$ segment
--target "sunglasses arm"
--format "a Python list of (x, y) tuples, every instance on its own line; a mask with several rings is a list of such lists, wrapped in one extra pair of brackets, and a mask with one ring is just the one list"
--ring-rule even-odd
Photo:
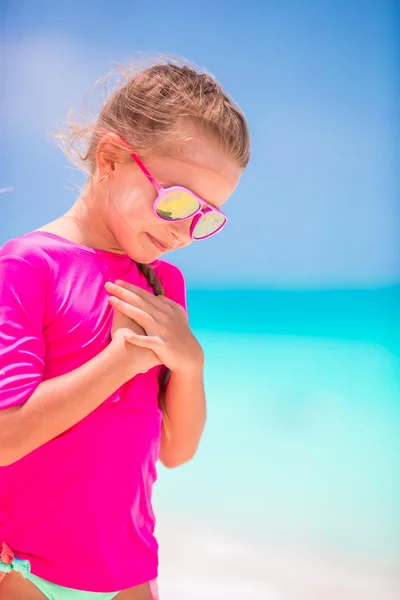
[(128, 150), (130, 155), (134, 161), (139, 167), (153, 186), (159, 192), (162, 188), (148, 170), (136, 154), (134, 154), (130, 146), (129, 145), (122, 136), (119, 136), (121, 140)]

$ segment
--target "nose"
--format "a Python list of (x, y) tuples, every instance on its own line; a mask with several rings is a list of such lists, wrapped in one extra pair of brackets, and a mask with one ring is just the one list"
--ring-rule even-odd
[(172, 240), (173, 245), (176, 246), (181, 245), (185, 245), (191, 242), (192, 240), (190, 233), (191, 226), (193, 219), (189, 219), (176, 223), (170, 223), (169, 226), (171, 234)]

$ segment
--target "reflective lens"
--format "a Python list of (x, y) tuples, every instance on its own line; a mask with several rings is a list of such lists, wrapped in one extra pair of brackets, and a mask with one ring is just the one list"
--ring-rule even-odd
[(156, 211), (160, 218), (170, 221), (179, 220), (187, 218), (196, 213), (200, 205), (198, 199), (189, 193), (183, 190), (174, 190), (169, 192), (164, 196), (161, 199), (157, 204)]
[(211, 211), (204, 214), (199, 220), (194, 229), (193, 234), (193, 239), (202, 239), (218, 231), (224, 224), (227, 218), (222, 214), (214, 211)]

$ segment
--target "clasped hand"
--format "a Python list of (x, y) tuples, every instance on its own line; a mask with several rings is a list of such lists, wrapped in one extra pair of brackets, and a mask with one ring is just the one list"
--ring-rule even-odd
[[(114, 283), (108, 281), (104, 287), (110, 295), (109, 300), (115, 311), (113, 329), (122, 327), (124, 331), (123, 336), (125, 341), (138, 347), (149, 349), (157, 356), (160, 363), (164, 365), (174, 373), (194, 373), (203, 367), (203, 352), (200, 344), (191, 331), (185, 311), (181, 305), (163, 296), (155, 296), (139, 287), (123, 281), (118, 280)], [(127, 322), (127, 318), (139, 325), (144, 331), (140, 333), (133, 330), (131, 322)]]

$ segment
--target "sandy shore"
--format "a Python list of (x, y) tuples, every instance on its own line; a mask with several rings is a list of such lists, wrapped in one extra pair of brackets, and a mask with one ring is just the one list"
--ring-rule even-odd
[(267, 548), (229, 537), (188, 521), (174, 519), (164, 516), (159, 518), (157, 532), (160, 545), (160, 588), (161, 600), (400, 600), (400, 574), (394, 565), (388, 566), (343, 562), (339, 560), (297, 550), (281, 547)]

